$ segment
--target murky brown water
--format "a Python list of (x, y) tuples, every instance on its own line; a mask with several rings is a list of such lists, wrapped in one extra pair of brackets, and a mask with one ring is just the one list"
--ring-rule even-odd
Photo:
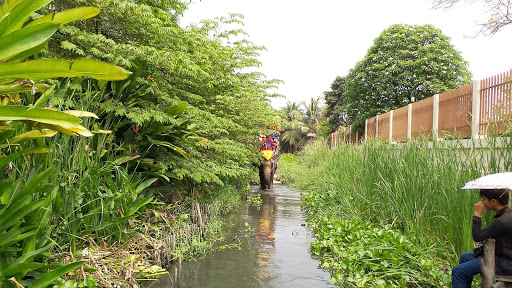
[(330, 277), (328, 273), (318, 268), (320, 262), (312, 258), (308, 250), (312, 238), (310, 230), (303, 226), (305, 220), (301, 210), (301, 201), (299, 192), (277, 183), (272, 191), (261, 191), (256, 186), (253, 191), (253, 196), (260, 195), (262, 202), (260, 206), (248, 205), (243, 206), (238, 214), (232, 220), (234, 224), (227, 241), (220, 246), (235, 246), (224, 250), (220, 249), (197, 260), (178, 263), (171, 267), (169, 274), (149, 287), (153, 288), (243, 288), (247, 287), (284, 288), (306, 288), (336, 287), (329, 282)]

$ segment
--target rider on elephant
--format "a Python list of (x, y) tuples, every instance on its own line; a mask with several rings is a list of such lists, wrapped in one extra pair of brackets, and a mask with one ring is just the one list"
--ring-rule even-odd
[(272, 137), (264, 136), (262, 140), (263, 145), (260, 150), (261, 151), (269, 150), (273, 150), (273, 147), (277, 146), (271, 138)]

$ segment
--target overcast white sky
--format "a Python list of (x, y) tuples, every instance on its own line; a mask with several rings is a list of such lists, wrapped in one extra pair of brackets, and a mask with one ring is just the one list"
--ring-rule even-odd
[(268, 51), (262, 52), (259, 58), (263, 65), (260, 70), (270, 79), (275, 78), (285, 81), (276, 92), (285, 95), (287, 99), (283, 98), (272, 100), (273, 108), (282, 108), (287, 101), (308, 101), (313, 97), (317, 98), (329, 89), (336, 76), (344, 76), (365, 56), (373, 41), (384, 30), (394, 24), (431, 24), (440, 29), (446, 35), (451, 38), (451, 42), (469, 64), (474, 80), (482, 79), (512, 69), (512, 27), (507, 27), (492, 37), (479, 36), (475, 38), (463, 36), (475, 34), (478, 29), (475, 23), (488, 19), (484, 7), (479, 4), (458, 5), (448, 10), (431, 9), (431, 0), (355, 0), (351, 1), (335, 0), (318, 0), (314, 1), (286, 0), (194, 0), (180, 21), (183, 26), (203, 20), (228, 15), (228, 13), (241, 13), (245, 16), (243, 29), (249, 34), (248, 39), (257, 45), (265, 46)]

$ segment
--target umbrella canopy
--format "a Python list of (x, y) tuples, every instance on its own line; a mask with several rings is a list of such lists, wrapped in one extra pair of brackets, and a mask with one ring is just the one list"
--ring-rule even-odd
[(512, 172), (502, 172), (504, 173), (499, 173), (487, 175), (476, 179), (466, 183), (461, 189), (512, 189)]

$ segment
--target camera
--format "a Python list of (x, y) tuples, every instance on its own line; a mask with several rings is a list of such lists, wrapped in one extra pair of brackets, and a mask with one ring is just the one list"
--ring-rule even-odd
[(474, 248), (473, 253), (474, 258), (481, 257), (479, 256), (484, 256), (484, 245), (482, 244)]

